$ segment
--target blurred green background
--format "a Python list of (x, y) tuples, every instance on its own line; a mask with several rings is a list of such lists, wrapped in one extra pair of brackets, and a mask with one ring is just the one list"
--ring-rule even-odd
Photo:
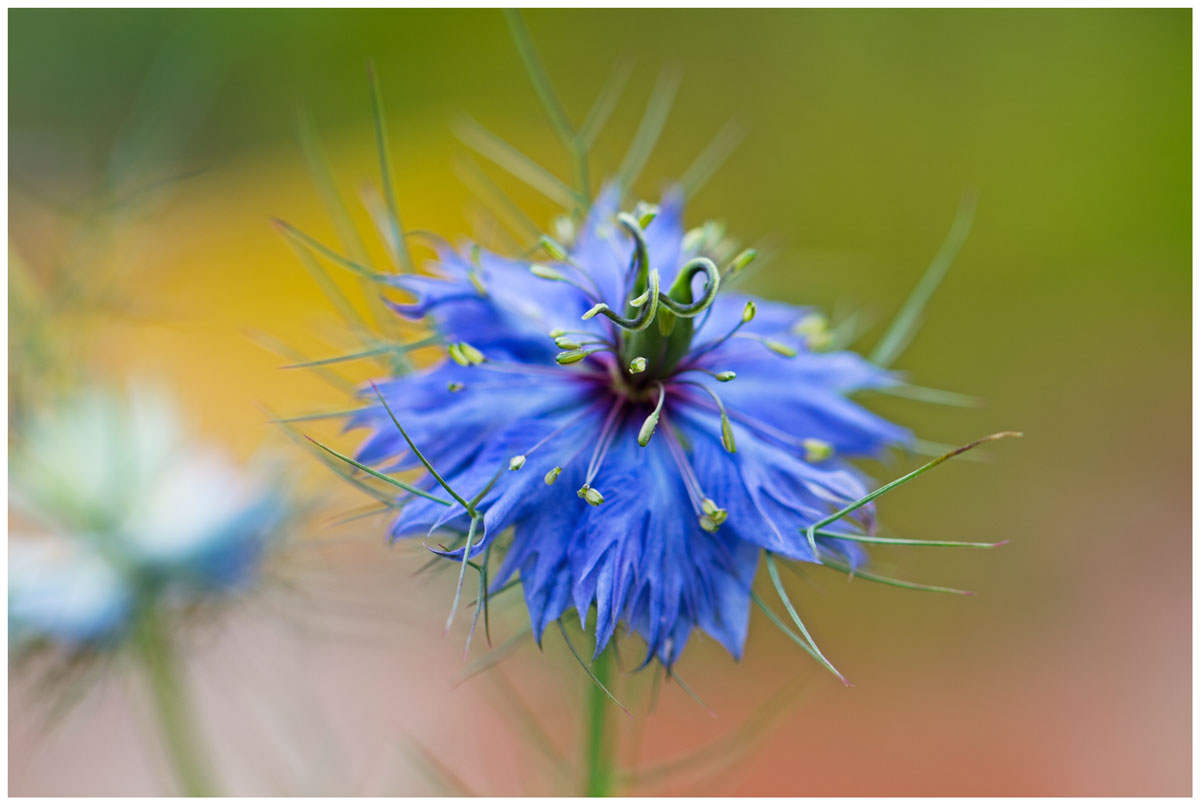
[[(725, 736), (787, 679), (803, 678), (804, 697), (739, 761), (706, 782), (647, 782), (645, 793), (993, 795), (1190, 794), (1191, 10), (529, 11), (526, 20), (570, 114), (578, 122), (620, 58), (633, 59), (633, 77), (594, 153), (595, 178), (617, 167), (660, 70), (678, 67), (684, 79), (666, 129), (638, 185), (651, 198), (731, 119), (745, 124), (745, 141), (689, 207), (689, 223), (719, 216), (744, 239), (774, 238), (780, 257), (749, 284), (762, 295), (874, 316), (858, 347), (868, 350), (938, 247), (964, 189), (980, 192), (975, 228), (899, 367), (920, 384), (981, 395), (987, 407), (961, 410), (886, 399), (870, 404), (931, 440), (956, 444), (999, 429), (1023, 429), (1025, 440), (995, 446), (992, 462), (949, 465), (883, 502), (881, 516), (896, 533), (916, 537), (1013, 541), (997, 552), (878, 551), (878, 565), (910, 578), (979, 590), (977, 599), (942, 598), (815, 574), (795, 592), (821, 646), (856, 684), (845, 690), (755, 615), (746, 659), (738, 666), (701, 641), (690, 647), (680, 670), (721, 717), (713, 721), (684, 696), (665, 696), (636, 750), (650, 762)], [(249, 341), (250, 328), (308, 347), (330, 316), (317, 290), (267, 223), (275, 215), (332, 238), (295, 140), (296, 111), (311, 112), (346, 196), (375, 174), (365, 60), (375, 61), (386, 97), (404, 225), (454, 235), (476, 232), (470, 192), (455, 179), (455, 122), (467, 113), (565, 177), (569, 165), (534, 95), (498, 11), (9, 11), (9, 249), (40, 281), (103, 263), (134, 273), (107, 289), (143, 314), (91, 316), (80, 361), (97, 374), (138, 372), (168, 379), (204, 432), (246, 455), (271, 433), (258, 403), (297, 413), (346, 403)], [(370, 574), (381, 595), (367, 602), (376, 613), (406, 610), (406, 630), (380, 629), (371, 647), (308, 635), (309, 682), (343, 718), (337, 736), (349, 758), (375, 753), (382, 735), (417, 732), (452, 759), (473, 791), (506, 794), (544, 787), (543, 771), (491, 748), (507, 734), (487, 683), (451, 690), (460, 642), (436, 639), (450, 586), (412, 584), (416, 555), (384, 554), (379, 532), (363, 533), (369, 549), (328, 574), (335, 586)], [(119, 708), (94, 705), (51, 738), (10, 725), (11, 793), (119, 793), (158, 790)], [(509, 674), (564, 746), (576, 740), (577, 667), (550, 647), (516, 654)], [(166, 181), (155, 201), (80, 256), (72, 237), (96, 198)], [(418, 772), (386, 778), (354, 765), (339, 778), (372, 793), (422, 793)], [(236, 731), (246, 712), (223, 712), (214, 693), (207, 723), (214, 737)], [(491, 173), (546, 226), (551, 208), (496, 171)], [(245, 653), (263, 653), (273, 626), (265, 620)], [(868, 468), (884, 479), (912, 464)], [(24, 354), (11, 348), (10, 381)], [(489, 757), (463, 769), (463, 753)]]

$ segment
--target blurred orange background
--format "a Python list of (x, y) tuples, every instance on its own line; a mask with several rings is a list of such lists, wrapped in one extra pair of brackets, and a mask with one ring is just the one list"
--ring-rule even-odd
[[(1191, 791), (1190, 253), (1191, 11), (812, 11), (535, 11), (526, 17), (560, 94), (581, 118), (619, 55), (634, 59), (633, 79), (596, 149), (595, 175), (617, 166), (660, 68), (679, 66), (684, 79), (671, 119), (638, 187), (652, 198), (730, 118), (746, 124), (746, 140), (692, 204), (688, 223), (719, 216), (747, 240), (773, 235), (780, 255), (748, 288), (786, 301), (864, 309), (876, 317), (857, 347), (868, 350), (940, 244), (963, 188), (978, 188), (981, 201), (972, 235), (899, 366), (921, 384), (979, 395), (987, 407), (958, 410), (887, 398), (869, 404), (930, 440), (957, 444), (1000, 429), (1023, 429), (1027, 438), (990, 448), (991, 462), (949, 464), (884, 500), (881, 518), (901, 536), (1012, 542), (997, 551), (876, 550), (877, 565), (904, 577), (978, 590), (968, 599), (897, 590), (814, 569), (788, 583), (816, 639), (855, 685), (844, 689), (755, 612), (745, 659), (737, 664), (703, 638), (689, 646), (679, 670), (717, 718), (667, 684), (653, 716), (644, 716), (648, 673), (619, 681), (638, 714), (621, 723), (623, 759), (646, 767), (733, 736), (696, 768), (629, 781), (627, 793), (774, 795), (1188, 795)], [(69, 320), (87, 334), (78, 359), (97, 377), (157, 377), (175, 391), (198, 432), (247, 457), (266, 442), (311, 466), (309, 487), (329, 509), (268, 589), (196, 635), (189, 675), (231, 793), (446, 794), (445, 764), (464, 791), (500, 795), (574, 792), (574, 773), (524, 736), (508, 685), (532, 708), (565, 761), (578, 765), (584, 676), (555, 636), (456, 688), (466, 624), (440, 637), (454, 580), (413, 578), (424, 558), (417, 544), (387, 548), (378, 519), (330, 527), (333, 516), (363, 503), (277, 433), (263, 407), (290, 414), (351, 407), (344, 395), (254, 343), (261, 330), (315, 357), (338, 354), (332, 309), (268, 221), (278, 216), (331, 243), (334, 238), (291, 128), (299, 105), (312, 111), (344, 196), (378, 178), (363, 61), (375, 60), (388, 106), (401, 213), (408, 228), (478, 235), (471, 192), (455, 179), (453, 123), (466, 112), (565, 177), (566, 165), (497, 11), (323, 11), (10, 11), (9, 253), (43, 279), (67, 249), (79, 221), (63, 211), (110, 175), (123, 142), (145, 143), (121, 164), (144, 180), (178, 175), (152, 207), (122, 222), (70, 270), (108, 270), (134, 313)], [(140, 718), (139, 692), (118, 666), (50, 729), (29, 679), (10, 680), (10, 794), (160, 794), (168, 788)], [(780, 689), (775, 719), (751, 737), (736, 730)], [(496, 172), (539, 224), (548, 225), (550, 206)], [(493, 627), (499, 642), (523, 624), (517, 598)], [(909, 459), (867, 468), (884, 481), (917, 465)], [(327, 424), (306, 429), (336, 439)], [(10, 376), (23, 357), (10, 349)]]

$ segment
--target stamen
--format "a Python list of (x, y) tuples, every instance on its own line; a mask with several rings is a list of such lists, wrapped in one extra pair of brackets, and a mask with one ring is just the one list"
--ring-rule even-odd
[(619, 413), (625, 402), (625, 397), (618, 397), (609, 412), (603, 425), (600, 437), (593, 452), (585, 477), (585, 488), (592, 483), (602, 464), (615, 433), (615, 425)]
[[(683, 481), (694, 511), (700, 521), (701, 527), (711, 532), (715, 531), (728, 516), (723, 509), (716, 508), (715, 504), (705, 494), (688, 460), (676, 433), (670, 426), (667, 416), (663, 414), (668, 449)], [(713, 508), (713, 514), (709, 513), (709, 508)], [(718, 516), (721, 522), (715, 521)]]
[(718, 381), (723, 383), (733, 381), (736, 377), (736, 373), (732, 371), (726, 371), (716, 372), (700, 367), (693, 367), (681, 370), (675, 374), (683, 374), (689, 372), (697, 372), (706, 374)]
[(598, 346), (590, 348), (571, 349), (558, 353), (555, 357), (556, 362), (561, 365), (568, 365), (580, 362), (588, 356), (601, 352), (612, 352), (613, 350), (607, 346)]
[(639, 374), (645, 371), (648, 363), (644, 357), (639, 356), (632, 359), (629, 366), (629, 370), (631, 374)]
[(562, 471), (562, 467), (556, 466), (544, 475), (544, 481), (546, 485), (553, 485), (557, 480)]
[[(603, 400), (592, 403), (541, 439), (523, 453), (520, 458), (524, 459), (531, 455), (548, 442), (569, 428), (576, 424), (582, 419), (590, 415), (603, 404)], [(557, 479), (557, 472), (562, 471), (560, 466), (553, 471)]]
[(542, 235), (539, 241), (540, 247), (549, 255), (554, 259), (560, 262), (567, 262), (569, 258), (569, 253), (559, 242), (547, 235)]
[(713, 390), (702, 384), (690, 381), (680, 381), (679, 384), (693, 386), (701, 389), (710, 395), (719, 409), (721, 425), (721, 442), (725, 450), (730, 453), (736, 453), (736, 445), (729, 417), (720, 398)]
[(792, 328), (792, 333), (805, 337), (806, 347), (812, 351), (824, 351), (832, 345), (834, 340), (833, 334), (829, 331), (826, 317), (818, 313), (811, 313), (799, 320)]
[(757, 250), (750, 248), (743, 251), (732, 260), (726, 271), (731, 276), (735, 276), (752, 262), (757, 256)]
[(468, 273), (468, 279), (481, 297), (487, 297), (488, 293), (477, 270), (473, 268)]
[(781, 356), (788, 358), (794, 358), (798, 355), (798, 351), (794, 348), (784, 343), (777, 340), (751, 334), (730, 334), (729, 338), (737, 337), (743, 339), (752, 340), (760, 343), (771, 351)]
[(748, 300), (744, 308), (741, 320), (724, 336), (697, 348), (690, 353), (689, 365), (693, 366), (700, 357), (722, 345), (737, 334), (741, 327), (753, 320), (756, 314), (756, 306), (753, 300)]
[(599, 293), (598, 288), (590, 276), (579, 267), (571, 263), (567, 263), (586, 278), (592, 285), (591, 289), (572, 279), (562, 272), (552, 267), (538, 263), (531, 263), (529, 267), (530, 273), (537, 277), (550, 281), (557, 281), (566, 283), (576, 288), (590, 301), (597, 302)]
[(604, 503), (604, 497), (599, 491), (591, 487), (585, 483), (577, 493), (579, 497), (584, 498), (591, 506), (598, 506)]
[[(484, 370), (508, 374), (549, 377), (560, 380), (564, 378), (563, 373), (551, 367), (503, 362), (489, 361), (477, 368)], [(589, 377), (599, 380), (606, 379), (607, 375), (595, 372), (582, 372), (572, 375), (572, 377)]]
[(477, 348), (466, 342), (451, 343), (447, 348), (449, 355), (455, 362), (464, 367), (483, 364), (486, 360), (485, 356)]
[(818, 463), (827, 459), (834, 453), (834, 447), (829, 442), (816, 438), (806, 438), (802, 442), (805, 451), (805, 458), (808, 463)]
[(524, 455), (518, 455), (511, 458), (508, 467), (510, 471), (518, 471), (525, 465), (527, 457)]
[(659, 396), (658, 401), (654, 409), (644, 422), (639, 432), (637, 439), (638, 443), (641, 447), (645, 447), (651, 439), (658, 424), (661, 410), (665, 399), (666, 393), (664, 386), (661, 382), (655, 382), (659, 389)]
[(555, 269), (545, 265), (536, 263), (531, 263), (529, 269), (530, 273), (540, 278), (553, 281), (564, 281), (567, 279), (565, 275)]

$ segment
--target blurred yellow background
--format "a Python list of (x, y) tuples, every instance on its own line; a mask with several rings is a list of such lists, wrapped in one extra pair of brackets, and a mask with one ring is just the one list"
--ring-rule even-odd
[[(688, 210), (689, 224), (718, 216), (747, 241), (772, 236), (780, 254), (748, 290), (792, 302), (866, 311), (875, 323), (856, 346), (867, 351), (937, 249), (964, 188), (981, 195), (973, 232), (899, 367), (920, 384), (980, 395), (988, 406), (964, 410), (889, 399), (869, 404), (930, 440), (956, 444), (999, 429), (1023, 429), (1026, 439), (993, 447), (993, 462), (950, 464), (882, 502), (882, 521), (903, 536), (1012, 542), (993, 552), (876, 551), (878, 565), (910, 578), (979, 590), (976, 599), (943, 598), (812, 573), (794, 592), (820, 645), (856, 685), (844, 689), (755, 613), (745, 660), (738, 665), (702, 639), (690, 646), (679, 670), (720, 717), (715, 720), (669, 685), (654, 717), (621, 723), (641, 762), (659, 761), (731, 733), (771, 692), (800, 677), (801, 699), (714, 778), (646, 779), (631, 789), (648, 793), (935, 795), (1188, 795), (1191, 783), (1190, 500), (1191, 11), (768, 11), (530, 11), (527, 22), (570, 114), (580, 120), (618, 59), (633, 59), (633, 77), (594, 153), (595, 177), (616, 168), (661, 69), (678, 66), (684, 79), (665, 132), (638, 186), (653, 198), (731, 118), (745, 124), (746, 139)], [(535, 98), (499, 11), (13, 11), (9, 13), (9, 257), (44, 282), (58, 271), (94, 271), (132, 312), (91, 316), (77, 358), (93, 375), (159, 377), (174, 389), (199, 431), (246, 457), (267, 440), (286, 448), (262, 409), (299, 413), (348, 407), (346, 397), (255, 344), (250, 331), (266, 332), (315, 356), (336, 354), (334, 314), (268, 220), (278, 216), (331, 243), (334, 237), (295, 140), (296, 111), (311, 111), (345, 197), (377, 178), (364, 61), (375, 60), (387, 106), (403, 223), (451, 236), (477, 234), (471, 194), (455, 177), (454, 123), (467, 113), (565, 177), (569, 165)], [(231, 637), (202, 641), (194, 671), (208, 729), (244, 792), (436, 794), (404, 736), (417, 736), (477, 793), (547, 793), (557, 783), (534, 749), (519, 752), (504, 694), (483, 678), (454, 689), (462, 636), (439, 637), (452, 581), (417, 582), (418, 550), (384, 547), (382, 524), (372, 521), (315, 534), (328, 543), (304, 558), (298, 600), (323, 627), (288, 632), (260, 605), (232, 616)], [(24, 714), (29, 688), (10, 686), (11, 794), (137, 793), (163, 790), (120, 692), (107, 685), (47, 736)], [(544, 655), (523, 648), (503, 668), (573, 761), (582, 673), (550, 639)], [(114, 176), (131, 188), (170, 178), (143, 209), (79, 247), (77, 209)], [(250, 722), (261, 728), (274, 777), (260, 780), (233, 737)], [(551, 206), (493, 171), (546, 227)], [(360, 504), (311, 462), (344, 509)], [(916, 465), (900, 461), (868, 469), (883, 481)], [(336, 744), (337, 763), (317, 745), (320, 729)], [(520, 607), (506, 615), (509, 633), (520, 625)], [(10, 383), (23, 355), (10, 348)]]

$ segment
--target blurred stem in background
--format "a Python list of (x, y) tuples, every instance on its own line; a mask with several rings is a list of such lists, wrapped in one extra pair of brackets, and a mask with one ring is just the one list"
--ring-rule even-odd
[(149, 688), (151, 703), (169, 762), (180, 792), (187, 796), (216, 796), (216, 786), (190, 708), (169, 632), (165, 628), (156, 605), (145, 606), (135, 628), (134, 646)]
[(612, 705), (606, 688), (610, 684), (612, 663), (612, 649), (605, 649), (595, 661), (592, 668), (597, 684), (589, 685), (586, 698), (585, 791), (586, 796), (601, 797), (611, 795), (614, 777), (612, 737), (609, 732), (608, 711)]

